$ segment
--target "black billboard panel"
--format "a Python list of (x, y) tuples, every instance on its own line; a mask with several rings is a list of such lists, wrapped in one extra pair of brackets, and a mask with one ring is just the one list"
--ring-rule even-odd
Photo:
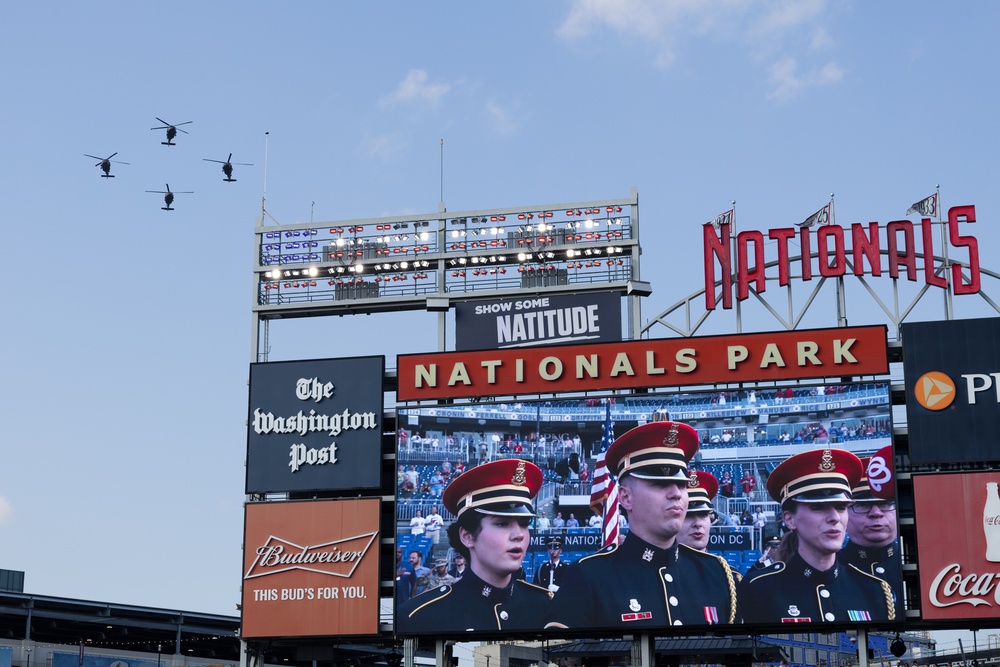
[[(591, 636), (651, 631), (659, 633), (788, 631), (788, 623), (809, 624), (824, 631), (899, 623), (904, 616), (894, 491), (882, 471), (891, 455), (892, 425), (888, 382), (661, 394), (615, 399), (583, 398), (398, 408), (396, 634), (454, 637)], [(698, 445), (683, 474), (664, 485), (634, 478), (602, 490), (604, 449), (615, 436), (623, 443), (663, 421), (690, 425)], [(799, 472), (804, 479), (844, 476), (857, 503), (845, 496), (823, 498), (817, 503), (790, 501), (768, 484), (779, 465), (791, 459), (813, 461)], [(637, 462), (671, 441), (658, 435), (630, 454)], [(604, 510), (617, 504), (618, 536), (615, 540)], [(535, 517), (527, 521), (515, 507), (530, 495)], [(537, 492), (531, 481), (533, 465), (542, 472)], [(871, 469), (871, 484), (850, 476)], [(466, 521), (472, 513), (479, 526), (469, 531)], [(511, 505), (489, 507), (498, 497)], [(687, 510), (676, 513), (680, 495)]]
[(541, 296), (460, 302), (455, 305), (456, 337), (456, 350), (499, 349), (544, 345), (592, 342), (621, 342), (621, 295), (616, 293), (591, 293), (587, 294), (552, 294)]
[(1000, 445), (995, 437), (1000, 429), (1000, 318), (905, 323), (900, 326), (905, 349), (904, 370), (910, 463), (919, 464), (1000, 460)]
[(250, 377), (246, 493), (378, 488), (380, 484), (383, 395), (384, 356), (259, 363), (251, 364)]

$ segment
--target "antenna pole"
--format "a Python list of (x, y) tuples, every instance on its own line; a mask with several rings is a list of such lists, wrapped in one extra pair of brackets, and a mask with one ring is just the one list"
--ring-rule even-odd
[(265, 144), (264, 175), (262, 199), (262, 224), (263, 222), (263, 216), (266, 212), (265, 204), (266, 200), (266, 187), (267, 175), (268, 153), (269, 132), (265, 131)]
[(444, 160), (444, 141), (442, 137), (440, 141), (440, 192), (439, 211), (442, 212), (446, 211), (443, 195)]

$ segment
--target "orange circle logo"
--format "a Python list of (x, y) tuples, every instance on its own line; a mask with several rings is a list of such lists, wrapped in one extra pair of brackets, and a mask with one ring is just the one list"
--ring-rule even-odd
[(956, 392), (955, 384), (949, 376), (941, 372), (931, 371), (921, 376), (914, 385), (914, 394), (918, 403), (928, 410), (937, 411), (944, 409), (951, 405), (955, 398)]

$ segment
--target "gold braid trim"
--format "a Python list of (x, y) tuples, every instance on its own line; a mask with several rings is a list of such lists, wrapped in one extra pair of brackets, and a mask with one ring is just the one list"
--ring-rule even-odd
[(733, 571), (730, 567), (728, 562), (722, 557), (716, 554), (708, 554), (719, 561), (726, 576), (730, 597), (730, 602), (728, 624), (734, 624), (737, 611), (737, 592), (736, 581), (733, 575)]
[(895, 608), (893, 591), (890, 585), (883, 580), (880, 580), (884, 596), (885, 596), (886, 605), (888, 613), (888, 620), (895, 620)]

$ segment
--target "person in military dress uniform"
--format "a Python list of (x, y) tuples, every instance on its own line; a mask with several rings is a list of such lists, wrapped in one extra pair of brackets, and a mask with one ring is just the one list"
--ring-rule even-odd
[(818, 449), (797, 454), (784, 461), (772, 472), (767, 481), (768, 494), (781, 505), (783, 520), (789, 531), (783, 536), (777, 562), (767, 567), (749, 572), (739, 586), (740, 611), (745, 622), (767, 624), (814, 622), (888, 621), (896, 618), (896, 612), (892, 589), (885, 581), (843, 561), (837, 556), (844, 542), (853, 488), (858, 485), (862, 472), (861, 460), (851, 452), (837, 449)]
[(569, 566), (546, 616), (546, 628), (638, 630), (665, 626), (727, 624), (736, 621), (736, 583), (725, 559), (682, 545), (677, 538), (688, 508), (688, 463), (698, 449), (698, 435), (692, 427), (677, 422), (665, 421), (642, 424), (619, 437), (606, 452), (606, 466), (619, 480), (619, 506), (626, 512), (630, 531), (622, 544), (608, 547)]
[(561, 558), (562, 552), (562, 539), (556, 535), (550, 539), (547, 545), (549, 560), (543, 563), (539, 568), (535, 575), (534, 584), (542, 587), (554, 593), (559, 590), (563, 574), (568, 564)]
[[(680, 543), (698, 551), (707, 552), (711, 535), (711, 529), (716, 513), (712, 500), (716, 497), (719, 487), (718, 479), (710, 472), (698, 470), (690, 472), (688, 486), (689, 503), (687, 513), (678, 536)], [(730, 566), (730, 570), (737, 583), (743, 578), (739, 570)]]
[(542, 471), (532, 463), (515, 459), (505, 459), (479, 465), (454, 480), (443, 493), (443, 504), (456, 518), (447, 529), (451, 546), (469, 562), (463, 577), (453, 584), (432, 588), (397, 607), (395, 617), (396, 631), (400, 634), (414, 634), (468, 632), (491, 632), (542, 629), (543, 615), (552, 595), (548, 590), (516, 578), (530, 544), (529, 521), (534, 515), (531, 504), (543, 481)]
[(860, 482), (853, 490), (854, 503), (849, 510), (847, 533), (849, 540), (839, 555), (841, 560), (885, 580), (893, 589), (897, 603), (901, 598), (901, 586), (902, 578), (900, 556), (897, 539), (898, 529), (894, 489), (887, 486), (882, 498), (874, 494), (868, 479), (868, 467), (871, 457), (862, 458), (863, 472)]

